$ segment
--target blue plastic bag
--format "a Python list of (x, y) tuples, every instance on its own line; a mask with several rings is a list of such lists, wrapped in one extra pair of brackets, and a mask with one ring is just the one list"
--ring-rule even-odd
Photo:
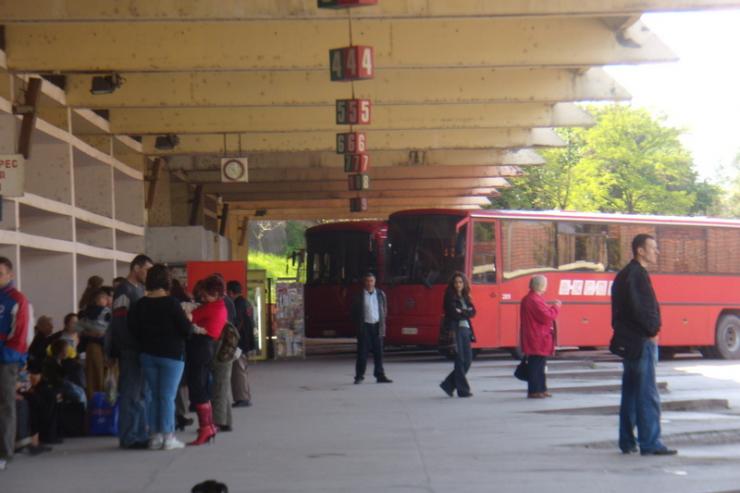
[(95, 392), (88, 406), (90, 418), (90, 435), (103, 436), (117, 436), (118, 432), (119, 412), (118, 402), (111, 404), (108, 399), (106, 392)]

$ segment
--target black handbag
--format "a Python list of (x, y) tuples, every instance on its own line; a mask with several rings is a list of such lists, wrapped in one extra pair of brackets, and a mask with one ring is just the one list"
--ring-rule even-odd
[(516, 368), (514, 372), (514, 376), (518, 379), (524, 381), (528, 381), (529, 370), (528, 365), (527, 357), (524, 356)]

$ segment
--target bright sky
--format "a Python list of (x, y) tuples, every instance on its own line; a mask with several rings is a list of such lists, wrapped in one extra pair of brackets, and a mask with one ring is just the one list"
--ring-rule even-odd
[(697, 171), (701, 177), (711, 180), (719, 180), (719, 167), (729, 165), (740, 150), (740, 10), (658, 14), (643, 15), (642, 21), (681, 58), (677, 63), (611, 67), (606, 70), (633, 95), (632, 104), (667, 115), (669, 125), (685, 129), (683, 143), (693, 153)]

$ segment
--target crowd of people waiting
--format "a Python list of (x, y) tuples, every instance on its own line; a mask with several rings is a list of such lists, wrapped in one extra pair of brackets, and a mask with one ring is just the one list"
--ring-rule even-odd
[(65, 315), (62, 329), (55, 332), (52, 318), (41, 315), (33, 325), (32, 305), (15, 286), (12, 261), (0, 256), (0, 470), (4, 470), (15, 452), (25, 451), (32, 456), (47, 452), (66, 437), (88, 435), (93, 404), (105, 396), (118, 414), (117, 432), (120, 448), (163, 450), (180, 449), (186, 445), (175, 437), (175, 432), (193, 424), (187, 413), (194, 410), (198, 420), (197, 437), (187, 445), (201, 445), (214, 440), (216, 433), (232, 431), (231, 408), (251, 406), (247, 353), (256, 348), (252, 307), (243, 295), (242, 284), (236, 280), (226, 281), (220, 274), (214, 273), (196, 284), (189, 293), (164, 264), (155, 264), (147, 255), (138, 255), (131, 262), (128, 276), (114, 279), (111, 286), (106, 286), (102, 277), (92, 275), (79, 302), (78, 312)]

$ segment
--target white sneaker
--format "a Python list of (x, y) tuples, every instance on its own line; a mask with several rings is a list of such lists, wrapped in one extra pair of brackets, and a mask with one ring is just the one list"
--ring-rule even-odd
[(185, 447), (185, 444), (177, 439), (174, 434), (172, 434), (165, 437), (162, 449), (165, 450), (170, 450), (181, 449)]
[(0, 471), (4, 471), (7, 467), (7, 460), (1, 459), (0, 460)]
[(161, 449), (163, 445), (164, 439), (163, 435), (159, 433), (157, 433), (152, 436), (149, 440), (148, 447), (149, 450), (159, 450)]

